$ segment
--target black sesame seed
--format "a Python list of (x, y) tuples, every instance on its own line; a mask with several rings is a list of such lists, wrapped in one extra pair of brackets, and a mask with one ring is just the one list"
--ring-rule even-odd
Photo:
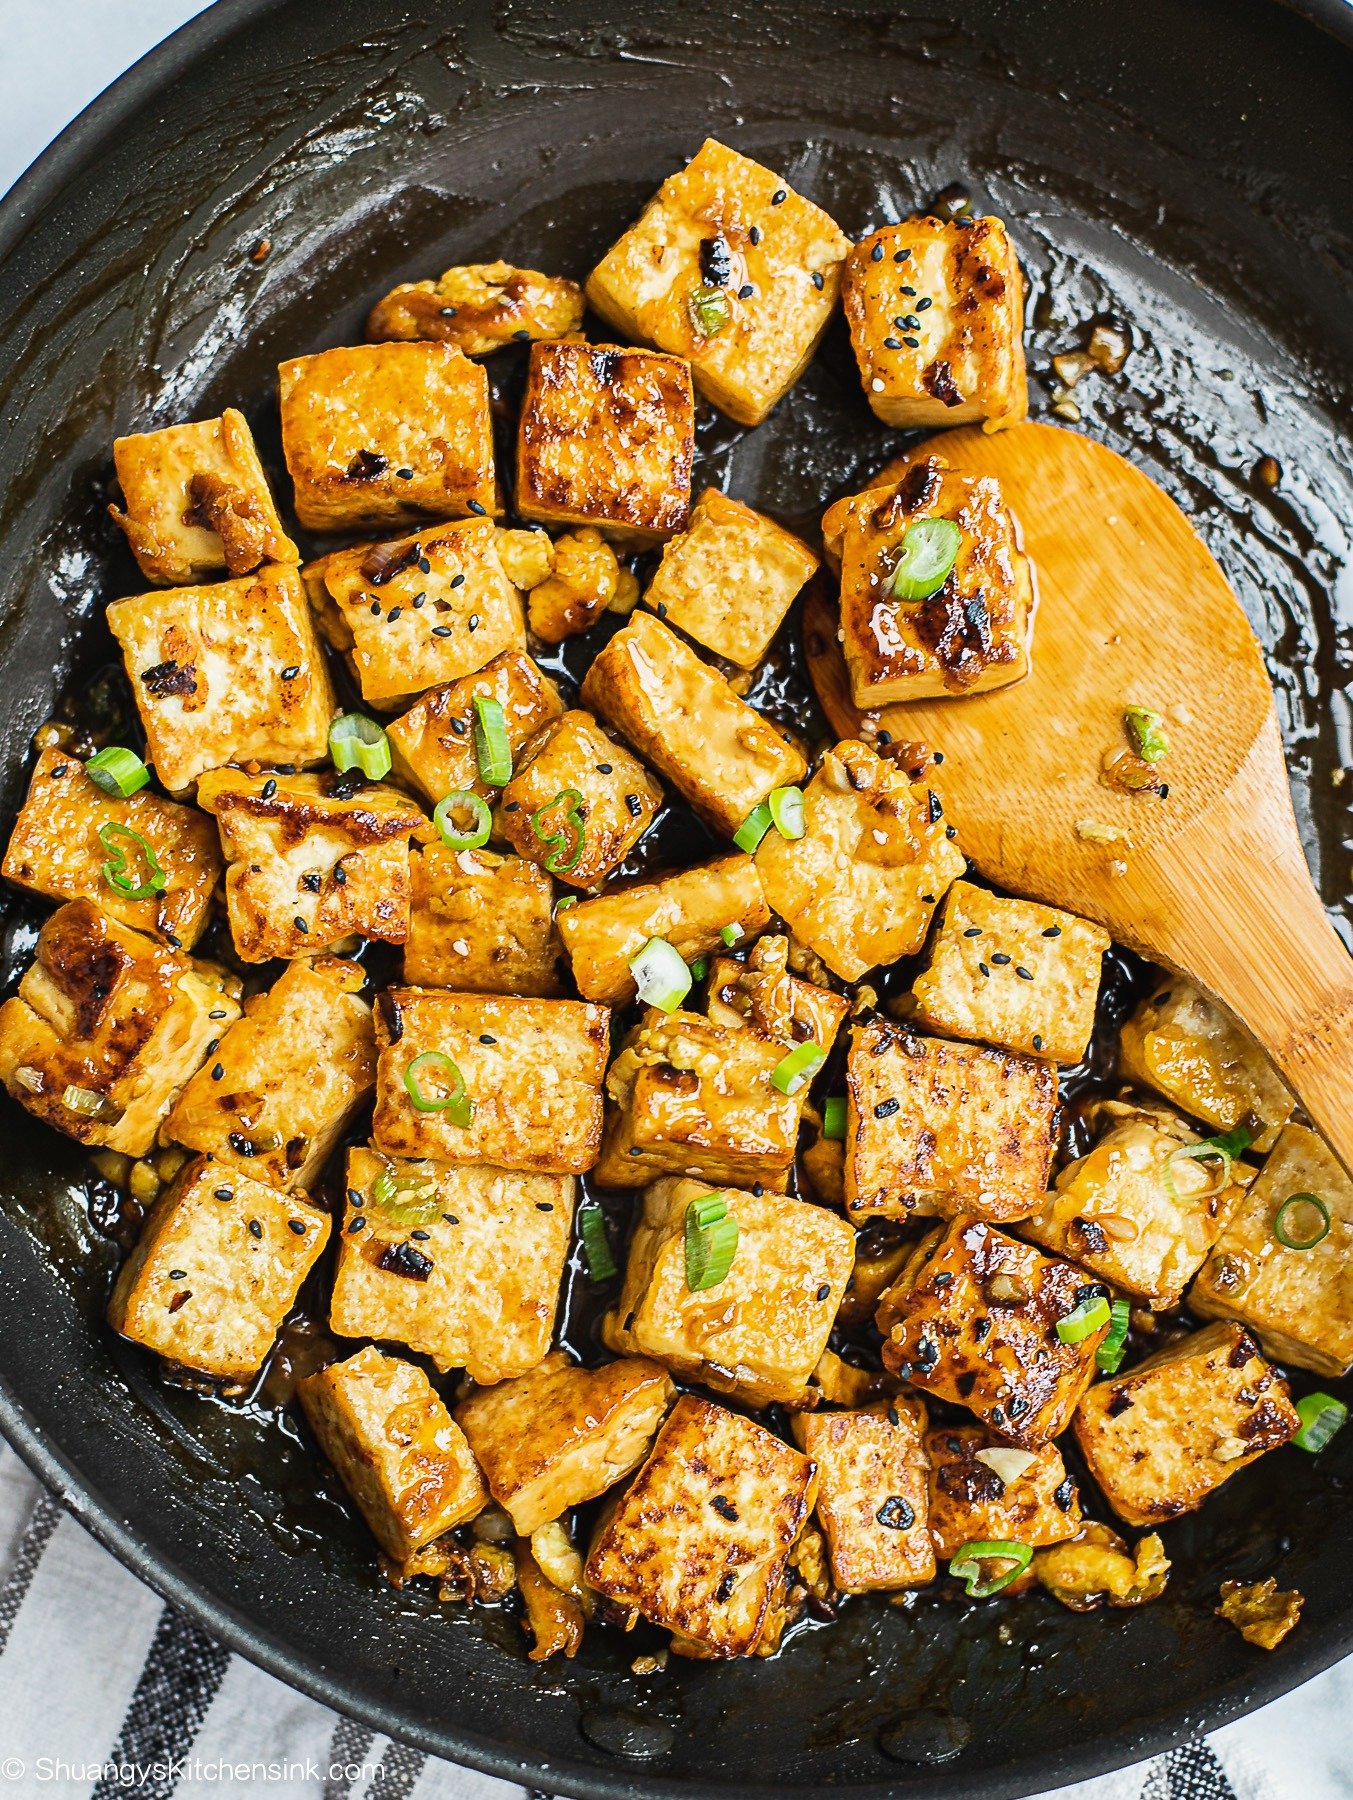
[(979, 971), (984, 978), (990, 978), (990, 969), (985, 961), (979, 962)]
[(933, 1278), (932, 1286), (936, 1288), (942, 1288), (952, 1284), (953, 1278), (952, 1272), (946, 1271), (939, 1271)]
[(964, 930), (963, 936), (968, 939), (979, 937), (983, 934), (982, 927), (970, 926)]
[(434, 1266), (431, 1260), (409, 1242), (403, 1242), (387, 1247), (377, 1260), (377, 1267), (408, 1279), (426, 1282)]
[(1032, 1046), (1035, 1051), (1041, 1051), (1043, 1044), (1043, 1039), (1041, 1034), (1035, 1033), (1032, 1038)]
[(755, 292), (754, 284), (746, 283), (738, 291), (738, 298), (745, 299), (753, 296)]
[(458, 308), (453, 305), (448, 305), (440, 308), (440, 316), (447, 317), (453, 317), (457, 315)]
[(886, 730), (880, 730), (877, 734), (876, 740), (879, 745), (885, 746), (893, 742), (891, 733)]
[(957, 837), (957, 831), (955, 827), (951, 825), (946, 825), (946, 836), (951, 841)]
[(230, 1132), (227, 1139), (229, 1145), (237, 1154), (247, 1158), (256, 1155), (256, 1148), (252, 1141), (242, 1133), (236, 1132)]
[(1055, 939), (1061, 935), (1061, 928), (1055, 925), (1044, 930), (1041, 935), (1046, 939)]
[(334, 867), (333, 874), (333, 878), (335, 885), (342, 886), (346, 885), (347, 879), (347, 870), (340, 864)]
[(890, 1425), (896, 1428), (900, 1425), (900, 1415), (896, 1406), (890, 1403), (887, 1409), (887, 1418)]
[(1034, 979), (1033, 975), (1028, 969), (1021, 965), (1016, 965), (1015, 972), (1018, 978), (1030, 981)]
[(442, 1216), (445, 1222), (453, 1226), (458, 1225), (460, 1221), (456, 1215), (449, 1213), (443, 1213)]
[(460, 736), (464, 736), (468, 728), (465, 721), (453, 718), (449, 722), (453, 734)]
[(387, 616), (389, 622), (395, 622), (401, 615), (403, 610), (401, 606), (397, 605), (391, 608)]
[(919, 313), (930, 308), (933, 304), (932, 298), (924, 297), (917, 300), (915, 311)]
[(485, 516), (486, 510), (482, 504), (472, 498), (467, 501), (470, 512), (476, 516)]
[(775, 191), (771, 198), (771, 205), (777, 206), (783, 203), (787, 197), (787, 190), (780, 188)]
[(420, 556), (417, 562), (418, 567), (423, 574), (431, 574), (431, 562), (424, 556)]
[(595, 766), (598, 773), (605, 775), (609, 775), (613, 769), (613, 765), (609, 763), (600, 763)]
[(903, 284), (900, 288), (901, 294), (909, 298), (915, 297), (916, 289), (912, 286)]
[(1005, 1413), (1003, 1408), (998, 1406), (993, 1408), (990, 1416), (992, 1424), (998, 1426), (1005, 1422)]
[(761, 231), (759, 227), (754, 225), (749, 229), (749, 241), (753, 247), (759, 245), (761, 238)]
[(1001, 952), (992, 953), (991, 961), (994, 965), (1001, 966), (1005, 966), (1009, 964), (1011, 959), (1007, 953)]
[(449, 582), (450, 589), (456, 589), (464, 584), (465, 578), (464, 573), (457, 573)]
[(361, 1232), (365, 1227), (367, 1222), (365, 1218), (359, 1215), (352, 1219), (347, 1228), (348, 1234), (355, 1235)]
[(824, 275), (820, 272), (813, 272), (811, 279), (816, 290), (821, 291), (824, 287)]
[(1161, 800), (1168, 798), (1170, 790), (1168, 783), (1162, 783), (1158, 791), (1158, 796)]
[(638, 1146), (630, 1146), (629, 1153), (632, 1156), (639, 1156), (643, 1154), (642, 1149)]
[(505, 802), (503, 806), (504, 812), (510, 813), (514, 813), (520, 810), (520, 803), (514, 802)]
[(883, 341), (885, 347), (891, 350), (895, 350), (902, 347), (900, 340), (891, 335), (886, 337)]
[(302, 1220), (296, 1219), (288, 1220), (288, 1227), (295, 1235), (304, 1236), (307, 1230), (306, 1223)]
[(251, 1235), (256, 1239), (261, 1239), (263, 1235), (263, 1228), (261, 1222), (255, 1218), (248, 1221), (248, 1229)]
[(277, 788), (277, 783), (275, 779), (269, 778), (263, 785), (260, 791), (260, 799), (265, 801), (270, 799), (276, 794)]
[(480, 623), (480, 616), (477, 614), (470, 614), (468, 621), (468, 629), (472, 632), (476, 630)]
[(363, 1202), (364, 1197), (360, 1191), (351, 1187), (346, 1190), (346, 1197), (349, 1203), (355, 1208), (360, 1209)]
[(412, 608), (416, 610), (421, 609), (424, 605), (426, 601), (426, 593), (421, 592), (412, 598), (411, 603)]
[(829, 1296), (831, 1291), (830, 1284), (823, 1283), (818, 1289), (816, 1294), (816, 1298), (819, 1302), (826, 1300)]
[(945, 760), (943, 751), (936, 750), (933, 755), (932, 759), (935, 765), (941, 765)]
[(446, 626), (433, 626), (431, 635), (438, 638), (447, 638), (451, 636), (452, 632), (450, 628)]
[(875, 1118), (882, 1119), (895, 1115), (900, 1109), (900, 1101), (894, 1097), (889, 1097), (875, 1105), (873, 1110)]
[(211, 1070), (211, 1079), (218, 1081), (223, 1079), (225, 1071), (223, 1065), (218, 1061)]
[(909, 257), (911, 253), (909, 247), (897, 250), (894, 254), (893, 259), (895, 263), (901, 263), (906, 261)]
[(428, 1241), (430, 1234), (424, 1229), (419, 1228), (412, 1230), (410, 1235), (414, 1240), (423, 1241)]
[(992, 1324), (989, 1318), (983, 1317), (976, 1320), (974, 1324), (974, 1336), (980, 1342), (991, 1332)]
[(381, 603), (377, 600), (373, 600), (370, 605), (370, 612), (372, 616), (380, 617), (382, 610)]
[(753, 1183), (751, 1190), (753, 1196), (759, 1198), (764, 1196), (765, 1189), (761, 1182), (758, 1181)]
[(296, 678), (300, 672), (300, 665), (290, 665), (283, 668), (281, 672), (281, 679), (288, 682)]
[(551, 1212), (554, 1210), (553, 1203), (545, 1202), (536, 1202), (536, 1210), (544, 1212)]
[(221, 1201), (229, 1201), (233, 1199), (234, 1195), (233, 1189), (227, 1186), (222, 1186), (214, 1189), (214, 1197)]
[(871, 260), (875, 262), (879, 262), (883, 260), (884, 250), (882, 243), (876, 243), (871, 252)]
[(170, 1279), (175, 1280), (182, 1280), (187, 1278), (187, 1271), (182, 1269), (170, 1269), (168, 1273)]
[(736, 1574), (732, 1571), (728, 1571), (721, 1578), (718, 1584), (715, 1597), (718, 1602), (726, 1602), (732, 1595), (736, 1581)]
[(213, 1039), (206, 1045), (204, 1055), (211, 1055), (218, 1049), (220, 1041), (219, 1037)]
[(495, 1037), (486, 1033), (482, 1033), (479, 1037), (480, 1043), (486, 1045), (494, 1045), (497, 1041)]
[(303, 888), (312, 893), (319, 893), (322, 889), (322, 878), (318, 872), (310, 872), (303, 876), (301, 884)]
[(919, 319), (913, 314), (909, 314), (898, 321), (900, 328), (907, 331), (916, 331), (919, 327)]
[(1029, 1410), (1029, 1402), (1017, 1396), (1010, 1399), (1008, 1410), (1010, 1418), (1017, 1418)]
[(293, 924), (297, 931), (303, 934), (308, 934), (309, 927), (307, 923), (301, 916), (298, 915), (293, 918)]
[(409, 480), (413, 478), (414, 471), (410, 468), (405, 467), (395, 470), (396, 477), (403, 480)]
[(219, 1020), (227, 1017), (227, 1013), (225, 1009), (214, 1009), (207, 1014), (210, 1020)]
[(64, 777), (69, 771), (69, 764), (63, 764), (51, 770), (50, 775), (52, 779), (59, 779)]
[(906, 346), (912, 348), (919, 348), (919, 339), (913, 336), (907, 336), (902, 340)]

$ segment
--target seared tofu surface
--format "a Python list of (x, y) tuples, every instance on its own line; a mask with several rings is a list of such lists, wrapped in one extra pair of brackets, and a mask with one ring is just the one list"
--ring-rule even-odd
[(488, 849), (455, 851), (438, 842), (415, 848), (411, 858), (412, 905), (404, 954), (404, 978), (409, 986), (546, 998), (563, 992), (557, 966), (562, 952), (553, 927), (554, 890), (551, 880), (536, 864), (518, 856), (502, 856)]
[(584, 308), (583, 292), (576, 282), (499, 261), (450, 267), (437, 279), (400, 284), (379, 300), (367, 319), (367, 337), (374, 342), (427, 340), (447, 344), (470, 356), (482, 356), (513, 342), (562, 337), (580, 329)]
[(504, 650), (475, 673), (427, 690), (409, 710), (386, 727), (397, 768), (435, 804), (452, 792), (471, 792), (488, 799), (496, 794), (480, 774), (475, 744), (476, 699), (496, 702), (501, 709), (509, 750), (514, 760), (541, 728), (560, 716), (564, 708), (554, 685), (522, 649)]
[(1012, 1542), (1039, 1547), (1072, 1539), (1081, 1528), (1082, 1516), (1077, 1482), (1067, 1472), (1059, 1448), (1051, 1443), (1034, 1450), (1013, 1447), (996, 1434), (975, 1426), (943, 1425), (925, 1433), (925, 1451), (929, 1464), (929, 1531), (937, 1558), (947, 1563), (968, 1543)]
[(829, 1549), (833, 1583), (843, 1593), (897, 1590), (926, 1584), (938, 1573), (928, 1527), (927, 1461), (925, 1447), (926, 1408), (919, 1399), (901, 1395), (855, 1411), (796, 1414), (792, 1426), (796, 1444), (817, 1464), (819, 1481), (816, 1509)]

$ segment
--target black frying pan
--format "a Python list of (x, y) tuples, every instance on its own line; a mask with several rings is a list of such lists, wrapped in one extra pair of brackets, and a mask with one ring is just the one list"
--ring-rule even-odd
[[(242, 404), (275, 458), (270, 385), (278, 357), (357, 338), (366, 306), (391, 283), (495, 253), (581, 276), (665, 174), (713, 131), (782, 170), (856, 234), (959, 181), (1011, 220), (1032, 279), (1031, 368), (1077, 341), (1072, 322), (1118, 313), (1135, 340), (1123, 380), (1081, 389), (1087, 428), (1143, 463), (1190, 511), (1232, 578), (1270, 654), (1306, 845), (1335, 915), (1347, 917), (1348, 823), (1333, 770), (1353, 760), (1348, 741), (1353, 487), (1345, 429), (1353, 412), (1353, 12), (1339, 0), (1307, 0), (1308, 21), (1263, 0), (960, 0), (943, 9), (717, 0), (401, 5), (392, 0), (221, 0), (87, 112), (0, 207), (0, 672), (0, 801), (13, 814), (30, 734), (64, 687), (81, 686), (109, 655), (100, 610), (137, 578), (102, 514), (113, 433)], [(529, 1666), (511, 1620), (439, 1608), (429, 1594), (383, 1587), (359, 1526), (315, 1492), (312, 1460), (273, 1411), (213, 1406), (163, 1388), (99, 1324), (115, 1247), (93, 1227), (106, 1202), (78, 1153), (6, 1107), (0, 1187), (0, 1425), (35, 1468), (129, 1565), (228, 1643), (321, 1699), (431, 1750), (537, 1786), (586, 1795), (1021, 1794), (1128, 1762), (1263, 1703), (1353, 1649), (1353, 1429), (1318, 1461), (1287, 1452), (1265, 1460), (1166, 1536), (1176, 1568), (1166, 1599), (1139, 1612), (1077, 1617), (1042, 1599), (967, 1608), (926, 1597), (911, 1611), (857, 1604), (768, 1664), (673, 1664), (658, 1681), (629, 1674), (636, 1641), (596, 1631), (574, 1665)], [(867, 414), (839, 331), (789, 401), (755, 437), (708, 421), (702, 473), (787, 519), (809, 519), (898, 448)], [(1301, 1628), (1269, 1659), (1209, 1616), (1220, 1578), (1271, 1574), (1308, 1596)], [(10, 975), (31, 950), (37, 911), (7, 897), (3, 949)], [(1252, 473), (1261, 453), (1282, 464), (1276, 491)], [(1199, 705), (1225, 705), (1225, 670)]]

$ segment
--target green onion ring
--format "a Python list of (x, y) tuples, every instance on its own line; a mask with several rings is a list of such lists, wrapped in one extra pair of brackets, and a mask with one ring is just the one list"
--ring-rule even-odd
[(387, 735), (378, 723), (365, 714), (353, 712), (341, 715), (332, 722), (328, 736), (331, 759), (336, 770), (342, 773), (357, 767), (369, 780), (379, 780), (392, 769), (392, 753)]
[(749, 855), (755, 852), (774, 824), (770, 806), (764, 802), (756, 806), (734, 835), (734, 844)]
[[(133, 900), (149, 899), (165, 890), (169, 879), (151, 846), (141, 834), (117, 821), (109, 821), (99, 827), (97, 835), (104, 848), (110, 852), (109, 860), (102, 865), (103, 880), (123, 898)], [(145, 861), (147, 876), (144, 882), (135, 885), (127, 875), (127, 853), (115, 839), (129, 839), (140, 851)]]
[(1294, 1445), (1312, 1454), (1322, 1451), (1347, 1421), (1348, 1409), (1346, 1404), (1325, 1392), (1314, 1392), (1296, 1401), (1296, 1410), (1302, 1421), (1301, 1427), (1294, 1435), (1292, 1441)]
[(888, 591), (892, 598), (907, 601), (922, 601), (930, 598), (943, 586), (955, 564), (962, 542), (962, 533), (957, 524), (948, 519), (930, 518), (915, 521), (908, 526), (902, 538), (898, 558), (893, 570)]
[(779, 1092), (787, 1096), (793, 1096), (809, 1083), (825, 1062), (825, 1054), (813, 1040), (805, 1040), (789, 1051), (771, 1071), (771, 1084)]
[(597, 1282), (610, 1280), (618, 1271), (609, 1243), (604, 1215), (600, 1206), (590, 1202), (579, 1209), (578, 1218), (579, 1231), (583, 1244), (590, 1278)]
[[(551, 848), (551, 853), (544, 861), (544, 868), (551, 874), (566, 874), (576, 867), (582, 856), (586, 838), (585, 823), (581, 813), (582, 793), (575, 788), (568, 788), (561, 791), (530, 815), (530, 824), (537, 839)], [(572, 829), (575, 840), (571, 853), (567, 851), (568, 833), (564, 831), (552, 832), (542, 821), (546, 815), (562, 805), (567, 806), (562, 824)]]
[(1109, 1332), (1096, 1350), (1096, 1362), (1099, 1370), (1108, 1374), (1115, 1374), (1121, 1366), (1130, 1325), (1130, 1303), (1125, 1299), (1116, 1299), (1110, 1304), (1111, 1323)]
[[(1273, 1223), (1273, 1232), (1280, 1244), (1291, 1250), (1304, 1251), (1314, 1248), (1328, 1236), (1331, 1228), (1331, 1216), (1328, 1206), (1320, 1197), (1312, 1193), (1300, 1192), (1289, 1196), (1277, 1210)], [(1296, 1229), (1291, 1210), (1301, 1208), (1312, 1208), (1318, 1216), (1318, 1224), (1312, 1221), (1312, 1229), (1306, 1232)]]
[[(1032, 1560), (1032, 1547), (1015, 1541), (971, 1541), (963, 1545), (948, 1566), (949, 1575), (965, 1581), (966, 1597), (984, 1599), (993, 1596), (1012, 1584), (1027, 1570)], [(994, 1560), (1009, 1561), (1012, 1567), (986, 1581), (982, 1575), (982, 1563)]]
[(475, 753), (480, 776), (486, 785), (501, 788), (511, 779), (513, 764), (503, 705), (496, 699), (490, 696), (475, 695), (473, 700)]
[[(417, 1111), (425, 1113), (445, 1112), (451, 1122), (462, 1128), (468, 1127), (472, 1114), (472, 1103), (467, 1095), (462, 1071), (450, 1056), (439, 1050), (431, 1050), (414, 1057), (404, 1071), (403, 1080), (408, 1097)], [(436, 1071), (450, 1082), (450, 1092), (443, 1094), (429, 1094), (420, 1086), (419, 1075)]]
[(1069, 1345), (1077, 1344), (1111, 1323), (1112, 1315), (1109, 1302), (1102, 1294), (1081, 1301), (1076, 1307), (1056, 1321), (1056, 1335), (1062, 1343)]
[(805, 835), (804, 794), (798, 786), (790, 785), (774, 788), (769, 796), (768, 803), (774, 825), (782, 838), (793, 841), (801, 838)]
[[(492, 823), (490, 808), (480, 796), (468, 790), (454, 790), (438, 803), (433, 814), (433, 822), (443, 843), (450, 849), (457, 851), (476, 849), (483, 846), (489, 839)], [(463, 830), (457, 829), (451, 820), (452, 812), (470, 812), (473, 823)]]
[(121, 746), (109, 746), (99, 751), (84, 764), (85, 773), (106, 793), (114, 797), (127, 798), (150, 782), (150, 772), (145, 763), (131, 751)]

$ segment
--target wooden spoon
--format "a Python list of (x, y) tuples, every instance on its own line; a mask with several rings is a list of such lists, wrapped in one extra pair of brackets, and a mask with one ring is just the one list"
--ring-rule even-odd
[[(1221, 570), (1176, 505), (1145, 475), (1105, 447), (1068, 430), (1030, 423), (997, 433), (962, 427), (927, 441), (879, 475), (878, 485), (897, 479), (914, 460), (935, 453), (960, 472), (999, 478), (1036, 570), (1039, 599), (1030, 677), (989, 694), (889, 705), (868, 717), (898, 739), (922, 740), (945, 754), (938, 781), (961, 846), (981, 872), (998, 885), (1097, 920), (1119, 941), (1203, 987), (1251, 1030), (1346, 1167), (1353, 1173), (1353, 963), (1314, 889), (1298, 838), (1270, 686), (1258, 644)], [(1124, 745), (1124, 707), (1132, 703), (1163, 714), (1170, 751), (1160, 768), (1169, 796), (1116, 791), (1100, 780), (1105, 752)], [(805, 639), (812, 678), (834, 730), (848, 736), (861, 730), (838, 643), (835, 599), (818, 590), (805, 611)]]

